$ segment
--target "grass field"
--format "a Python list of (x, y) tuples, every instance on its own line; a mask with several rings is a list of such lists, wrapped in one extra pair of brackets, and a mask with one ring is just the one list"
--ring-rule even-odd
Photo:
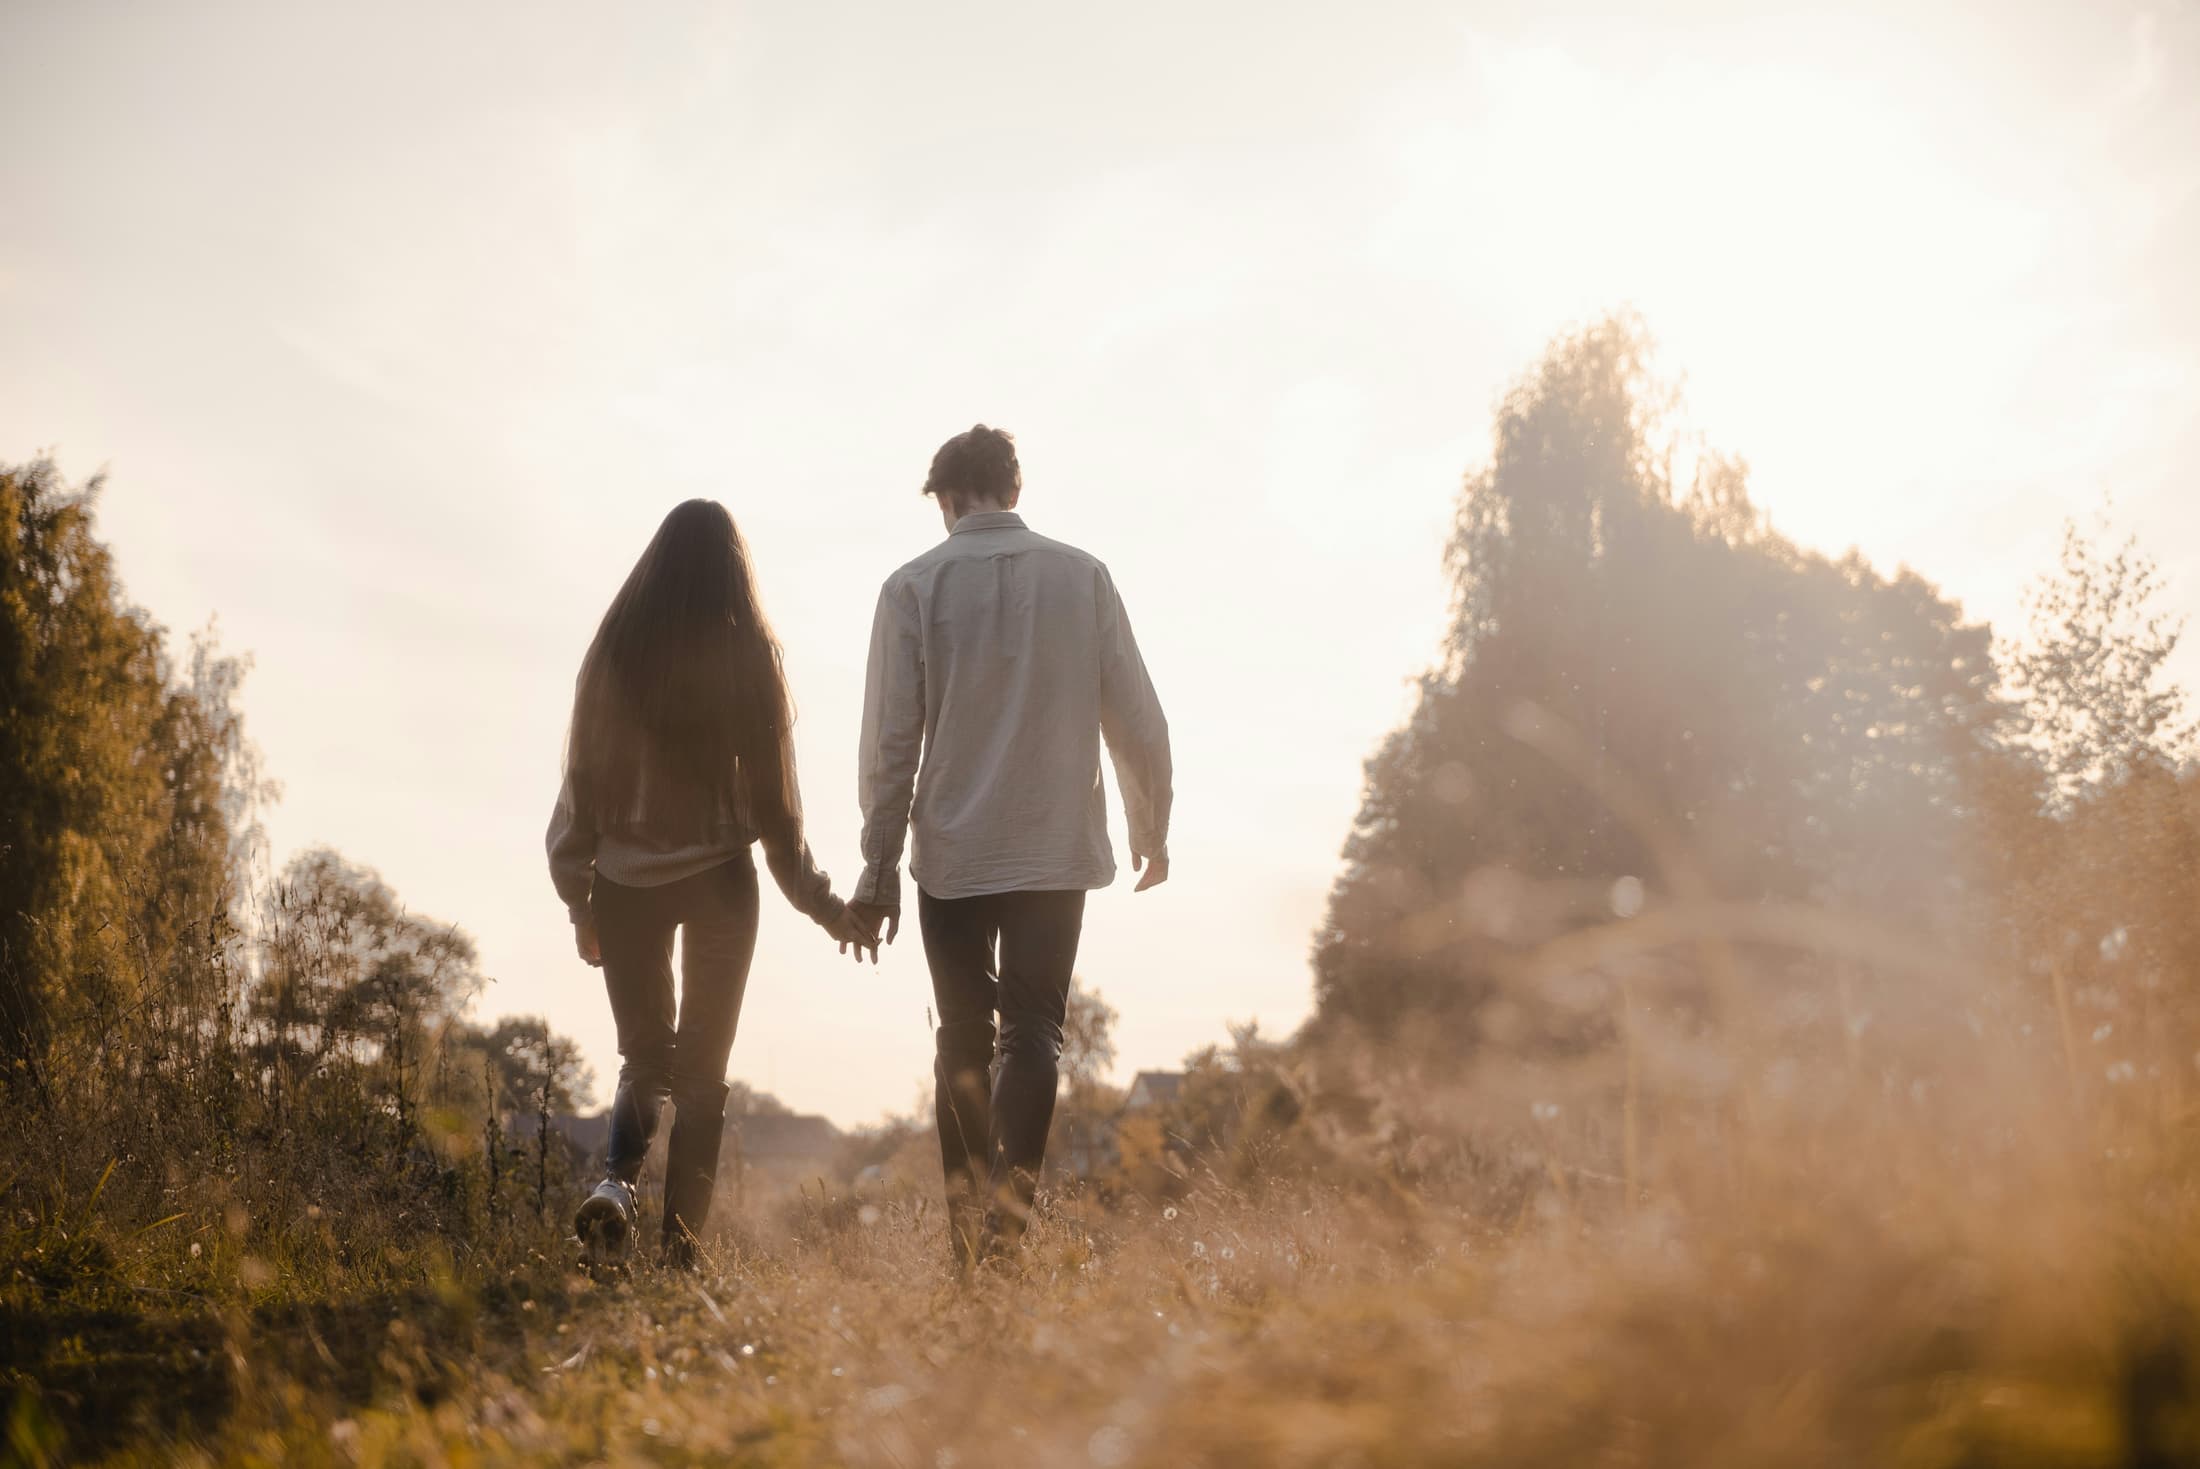
[[(1647, 1127), (1635, 1195), (1584, 1162), (1590, 1144), (1544, 1114), (1502, 1146), (1535, 1165), (1503, 1190), (1465, 1188), (1456, 1169), (1401, 1185), (1395, 1168), (1193, 1171), (1167, 1200), (1061, 1201), (1015, 1268), (964, 1287), (948, 1276), (938, 1213), (920, 1191), (808, 1192), (726, 1226), (698, 1276), (646, 1269), (601, 1282), (575, 1272), (554, 1226), (472, 1258), (427, 1239), (388, 1253), (385, 1285), (315, 1297), (271, 1241), (313, 1239), (329, 1220), (187, 1220), (133, 1237), (109, 1231), (95, 1202), (74, 1233), (46, 1225), (47, 1279), (18, 1274), (9, 1292), (9, 1357), (23, 1383), (8, 1438), (17, 1460), (351, 1465), (551, 1463), (951, 1465), (2167, 1465), (2200, 1462), (2200, 1237), (2185, 1123), (2093, 1113), (2081, 1124), (2061, 1097), (1947, 1109), (1926, 1096), (1795, 1097), (1791, 1088)], [(187, 1294), (148, 1284), (193, 1268), (234, 1288)]]

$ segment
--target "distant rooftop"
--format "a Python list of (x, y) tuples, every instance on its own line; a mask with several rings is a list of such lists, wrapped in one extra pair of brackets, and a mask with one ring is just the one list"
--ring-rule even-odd
[(1175, 1099), (1180, 1091), (1185, 1076), (1180, 1072), (1156, 1071), (1142, 1071), (1137, 1073), (1125, 1097), (1125, 1109), (1132, 1110), (1163, 1105)]
[(737, 1131), (744, 1154), (751, 1160), (766, 1158), (787, 1158), (808, 1159), (829, 1156), (840, 1140), (840, 1133), (828, 1119), (819, 1115), (757, 1113), (727, 1120), (729, 1135)]

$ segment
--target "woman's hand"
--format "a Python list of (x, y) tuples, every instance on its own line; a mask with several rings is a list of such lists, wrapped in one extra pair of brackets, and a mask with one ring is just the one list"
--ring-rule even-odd
[(592, 916), (575, 920), (574, 926), (577, 952), (582, 961), (592, 967), (601, 967), (602, 962), (600, 942), (596, 922)]
[(829, 935), (837, 941), (843, 955), (853, 950), (854, 959), (860, 964), (867, 951), (874, 966), (878, 961), (878, 935), (858, 918), (851, 908), (844, 907), (837, 918), (824, 926)]

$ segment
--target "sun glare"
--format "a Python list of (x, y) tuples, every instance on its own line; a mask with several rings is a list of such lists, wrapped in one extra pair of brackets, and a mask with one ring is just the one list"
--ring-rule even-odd
[(1907, 96), (1835, 67), (1806, 70), (1791, 56), (1760, 70), (1680, 59), (1634, 73), (1619, 72), (1554, 46), (1481, 44), (1460, 87), (1422, 90), (1382, 113), (1375, 130), (1392, 139), (1400, 205), (1381, 223), (1374, 249), (1384, 265), (1440, 289), (1498, 280), (1498, 319), (1523, 333), (1625, 304), (1649, 322), (1670, 368), (1684, 375), (1692, 419), (1767, 468), (1759, 489), (1792, 534), (1839, 545), (1866, 524), (1900, 524), (1919, 513), (1901, 480), (1838, 475), (1867, 423), (1872, 456), (1926, 474), (1965, 451), (1947, 441), (1948, 420), (2001, 407), (2012, 355), (2024, 352), (2042, 327), (2036, 313), (2010, 313), (2007, 299), (2064, 239), (2070, 224), (1997, 192), (1926, 97)]
[(0, 0), (0, 1015), (0, 1463), (1208, 1468), (2200, 1465), (2200, 704), (2200, 496), (2200, 4), (2192, 0), (1655, 0), (819, 4)]

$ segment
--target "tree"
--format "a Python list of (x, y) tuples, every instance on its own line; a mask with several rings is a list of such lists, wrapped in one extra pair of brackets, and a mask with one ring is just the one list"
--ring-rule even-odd
[(293, 859), (269, 896), (262, 926), (261, 962), (250, 1009), (261, 1030), (267, 1078), (278, 1114), (303, 1080), (332, 1066), (347, 1067), (395, 1118), (400, 1135), (408, 1133), (421, 1077), (483, 983), (472, 940), (454, 927), (411, 915), (379, 876), (326, 849), (314, 849)]
[[(507, 1100), (533, 1118), (535, 1137), (535, 1204), (538, 1218), (546, 1213), (551, 1171), (551, 1117), (574, 1112), (590, 1090), (591, 1077), (576, 1042), (556, 1034), (540, 1017), (510, 1017), (500, 1021), (487, 1037), (487, 1048), (504, 1072)], [(495, 1148), (495, 1132), (491, 1133), (491, 1149)]]
[(2107, 552), (2073, 522), (2065, 523), (2056, 572), (2037, 580), (2028, 597), (2030, 640), (2010, 647), (2003, 656), (2025, 705), (2024, 741), (2047, 775), (2049, 802), (2064, 812), (2087, 796), (2150, 770), (2174, 772), (2193, 755), (2193, 729), (2186, 716), (2184, 691), (2163, 676), (2181, 638), (2182, 623), (2156, 609), (2164, 586), (2158, 566), (2130, 540)]
[(1121, 1095), (1102, 1080), (1115, 1061), (1113, 1030), (1119, 1016), (1100, 993), (1075, 980), (1067, 1000), (1060, 1056), (1060, 1096), (1051, 1127), (1047, 1154), (1053, 1169), (1088, 1178), (1100, 1172), (1110, 1159), (1114, 1116), (1120, 1109)]
[(589, 1101), (594, 1075), (583, 1058), (578, 1043), (553, 1031), (545, 1019), (535, 1016), (507, 1016), (499, 1019), (483, 1036), (483, 1044), (497, 1071), (499, 1104), (502, 1110), (532, 1114), (543, 1107), (554, 1115), (575, 1114)]
[(1183, 1081), (1175, 1096), (1162, 1107), (1160, 1118), (1127, 1119), (1122, 1149), (1123, 1168), (1133, 1186), (1147, 1192), (1170, 1193), (1180, 1189), (1187, 1174), (1177, 1155), (1198, 1152), (1206, 1169), (1225, 1172), (1240, 1184), (1252, 1184), (1274, 1173), (1279, 1163), (1302, 1176), (1312, 1160), (1304, 1130), (1297, 1127), (1304, 1110), (1303, 1079), (1296, 1075), (1291, 1045), (1261, 1037), (1256, 1021), (1230, 1027), (1230, 1046), (1207, 1045), (1185, 1057)]
[[(458, 929), (410, 914), (378, 876), (326, 850), (303, 853), (265, 890), (259, 912), (239, 912), (248, 874), (264, 856), (256, 812), (272, 794), (237, 708), (245, 662), (221, 655), (209, 631), (172, 658), (164, 629), (128, 602), (92, 520), (100, 482), (70, 488), (49, 460), (0, 470), (0, 1075), (9, 1091), (11, 1161), (3, 1193), (10, 1216), (52, 1198), (98, 1199), (102, 1216), (133, 1217), (150, 1231), (207, 1208), (247, 1233), (278, 1221), (343, 1218), (345, 1227), (286, 1235), (285, 1257), (344, 1261), (353, 1240), (371, 1240), (378, 1262), (407, 1236), (443, 1239), (474, 1224), (470, 1138), (485, 1136), (487, 1198), (495, 1211), (504, 1152), (496, 1117), (497, 1061), (529, 1110), (569, 1109), (588, 1085), (574, 1045), (530, 1020), (483, 1032), (462, 1018), (482, 980), (473, 943)], [(537, 1203), (545, 1205), (554, 1161), (538, 1128)]]
[(1072, 1093), (1095, 1086), (1113, 1065), (1117, 1055), (1112, 1036), (1119, 1014), (1098, 991), (1085, 986), (1081, 980), (1074, 983), (1067, 1002), (1060, 1058), (1063, 1085)]
[(2183, 1114), (2191, 1059), (2200, 1045), (2200, 813), (2192, 794), (2200, 788), (2183, 691), (2165, 678), (2181, 627), (2157, 608), (2165, 586), (2156, 565), (2129, 539), (2110, 552), (2074, 523), (2065, 525), (2057, 566), (2031, 590), (2029, 636), (2003, 654), (2023, 702), (2023, 721), (2009, 739), (2013, 769), (1992, 834), (2009, 970), (2044, 981), (2042, 1000), (2056, 1017), (2066, 1080), (2080, 1098), (2104, 1089), (2140, 1098), (2165, 1118)]
[(219, 657), (208, 638), (195, 643), (185, 679), (170, 664), (163, 629), (125, 600), (108, 550), (93, 533), (99, 479), (72, 491), (50, 459), (0, 471), (0, 830), (0, 1051), (14, 1077), (44, 1075), (55, 1062), (155, 1068), (202, 1044), (224, 970), (219, 957), (238, 840), (263, 789), (234, 706), (243, 663)]
[[(1364, 797), (1315, 953), (1320, 1019), (1457, 1048), (1474, 1038), (1512, 960), (1547, 938), (1654, 902), (1776, 898), (1832, 906), (1908, 930), (1941, 924), (1975, 868), (1963, 836), (2008, 709), (1999, 697), (1990, 636), (1915, 574), (1883, 578), (1857, 557), (1828, 561), (1779, 539), (1750, 505), (1741, 464), (1708, 456), (1686, 488), (1671, 478), (1669, 393), (1648, 374), (1648, 341), (1637, 322), (1614, 318), (1557, 343), (1500, 406), (1489, 465), (1466, 480), (1446, 556), (1455, 594), (1442, 659), (1420, 682), (1415, 710), (1369, 761)], [(1531, 994), (1504, 1008), (1517, 1044), (1562, 1053), (1603, 1045), (1615, 1023), (1609, 1008), (1543, 1005)]]

